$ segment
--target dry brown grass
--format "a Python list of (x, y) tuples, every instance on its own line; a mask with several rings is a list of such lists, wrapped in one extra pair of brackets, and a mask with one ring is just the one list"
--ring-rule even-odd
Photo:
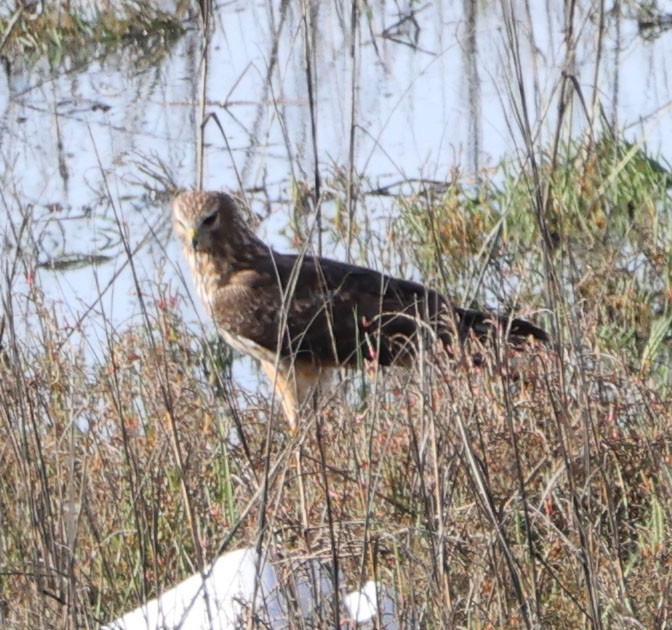
[[(668, 172), (639, 146), (626, 145), (602, 120), (590, 120), (588, 137), (566, 142), (574, 115), (563, 95), (574, 78), (575, 33), (593, 20), (576, 17), (577, 3), (569, 3), (563, 35), (567, 61), (559, 70), (551, 105), (558, 108), (557, 132), (543, 145), (527, 112), (521, 63), (512, 63), (501, 93), (510, 104), (510, 130), (522, 152), (520, 164), (505, 164), (491, 183), (405, 181), (417, 194), (379, 193), (392, 198), (398, 224), (380, 237), (433, 284), (470, 299), (546, 307), (555, 342), (514, 358), (492, 354), (481, 368), (439, 355), (418, 362), (415, 371), (373, 375), (347, 374), (333, 393), (325, 394), (295, 436), (261, 392), (243, 396), (231, 387), (225, 356), (181, 319), (182, 303), (161, 286), (143, 307), (146, 325), (114, 330), (103, 314), (96, 324), (103, 340), (95, 351), (74, 342), (66, 321), (33, 284), (26, 296), (14, 295), (8, 269), (25, 268), (3, 258), (0, 376), (0, 623), (3, 628), (94, 628), (162, 592), (227, 549), (262, 543), (285, 566), (305, 557), (338, 565), (340, 583), (351, 589), (373, 578), (395, 590), (400, 627), (666, 628), (671, 624), (672, 436), (670, 357), (672, 230)], [(101, 13), (94, 18), (50, 12), (28, 17), (22, 7), (5, 19), (0, 53), (46, 57), (55, 65), (80, 53), (85, 61), (138, 38), (150, 44), (141, 57), (164, 54), (180, 30), (170, 16)], [(354, 161), (323, 188), (342, 205), (333, 225), (320, 215), (318, 225), (370, 254), (372, 237), (367, 209), (366, 173), (355, 173)], [(317, 170), (313, 186), (293, 185), (298, 209), (320, 210), (325, 197)], [(516, 18), (504, 11), (511, 60), (520, 54)], [(337, 613), (305, 622), (290, 611), (292, 627), (334, 627)], [(594, 82), (595, 95), (577, 93), (597, 113), (603, 84)], [(143, 9), (147, 3), (124, 2), (126, 8)], [(613, 45), (600, 29), (594, 40)]]
[(226, 549), (262, 542), (285, 560), (312, 557), (328, 563), (337, 558), (342, 583), (352, 589), (371, 577), (395, 589), (402, 627), (586, 627), (596, 607), (604, 625), (612, 627), (662, 627), (669, 623), (671, 450), (670, 401), (617, 360), (591, 349), (595, 333), (586, 321), (582, 349), (539, 347), (522, 356), (495, 357), (479, 368), (438, 355), (419, 364), (416, 371), (367, 375), (367, 395), (361, 397), (362, 374), (350, 373), (293, 435), (263, 397), (253, 397), (238, 409), (212, 378), (213, 357), (179, 317), (180, 302), (158, 298), (149, 313), (150, 326), (109, 333), (106, 357), (91, 370), (54, 314), (43, 309), (39, 336), (19, 345), (7, 331), (0, 389), (1, 549), (0, 588), (5, 628), (93, 628), (161, 592)]

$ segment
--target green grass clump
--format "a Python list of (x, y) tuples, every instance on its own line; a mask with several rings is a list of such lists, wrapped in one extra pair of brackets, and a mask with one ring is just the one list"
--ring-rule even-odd
[(548, 281), (544, 268), (545, 248), (557, 271), (561, 292), (583, 311), (576, 316), (596, 327), (603, 348), (619, 353), (629, 365), (647, 375), (652, 370), (663, 383), (669, 381), (672, 274), (672, 200), (670, 193), (672, 174), (640, 147), (605, 134), (599, 141), (570, 144), (562, 150), (562, 160), (554, 166), (542, 163), (539, 170), (550, 193), (542, 220), (551, 242), (544, 243), (528, 174), (513, 174), (511, 165), (503, 164), (493, 178), (475, 187), (457, 179), (441, 189), (403, 197), (398, 200), (403, 218), (398, 229), (412, 242), (416, 265), (426, 277), (435, 278), (463, 299), (475, 299), (476, 304), (496, 300), (505, 308), (536, 307)]

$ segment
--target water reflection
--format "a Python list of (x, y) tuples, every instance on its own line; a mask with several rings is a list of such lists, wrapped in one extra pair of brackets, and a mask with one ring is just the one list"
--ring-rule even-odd
[[(301, 2), (228, 2), (217, 7), (209, 49), (204, 105), (201, 110), (200, 62), (203, 40), (197, 21), (185, 22), (186, 34), (152, 65), (138, 65), (136, 51), (125, 50), (93, 61), (80, 70), (65, 66), (52, 74), (44, 63), (0, 77), (1, 134), (0, 138), (1, 228), (5, 235), (3, 268), (18, 257), (24, 271), (12, 278), (12, 293), (26, 293), (26, 278), (34, 276), (50, 298), (60, 301), (72, 320), (81, 322), (82, 313), (105, 313), (115, 326), (125, 325), (138, 315), (137, 288), (131, 278), (128, 250), (149, 289), (157, 280), (180, 283), (181, 257), (171, 239), (166, 200), (161, 194), (171, 182), (189, 188), (197, 182), (199, 125), (204, 115), (203, 187), (256, 190), (257, 209), (263, 216), (262, 235), (284, 250), (292, 244), (278, 234), (289, 219), (291, 181), (305, 181), (308, 194), (318, 185), (325, 194), (347, 181), (349, 216), (364, 216), (362, 192), (417, 178), (446, 181), (455, 169), (474, 176), (503, 157), (522, 153), (517, 117), (520, 105), (501, 4), (492, 4), (478, 12), (476, 3), (466, 0), (461, 6), (451, 2), (366, 5), (367, 11), (353, 15), (350, 4), (313, 2), (307, 15)], [(602, 32), (592, 2), (578, 3), (577, 57), (566, 59), (564, 6), (516, 2), (508, 5), (521, 47), (522, 73), (534, 138), (541, 148), (555, 132), (561, 74), (571, 73), (579, 98), (572, 98), (572, 134), (585, 133), (592, 109), (598, 108), (634, 142), (645, 141), (650, 151), (672, 158), (663, 140), (671, 135), (670, 78), (661, 62), (672, 54), (669, 33), (644, 43), (634, 16), (607, 15)], [(394, 255), (376, 253), (366, 261), (379, 267)], [(598, 56), (596, 42), (600, 33), (606, 43)]]

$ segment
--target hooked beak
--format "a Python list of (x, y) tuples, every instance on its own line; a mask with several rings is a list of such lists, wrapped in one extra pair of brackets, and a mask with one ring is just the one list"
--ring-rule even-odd
[(192, 228), (188, 231), (187, 236), (193, 249), (196, 250), (198, 249), (198, 242), (199, 242), (197, 230)]

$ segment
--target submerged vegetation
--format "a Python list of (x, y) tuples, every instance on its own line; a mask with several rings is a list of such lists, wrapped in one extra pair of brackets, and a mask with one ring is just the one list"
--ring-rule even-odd
[(67, 59), (77, 65), (122, 47), (137, 47), (142, 50), (142, 57), (149, 63), (157, 51), (164, 50), (182, 34), (183, 30), (178, 13), (167, 13), (156, 8), (152, 2), (125, 1), (99, 9), (89, 5), (84, 8), (72, 8), (59, 2), (39, 2), (31, 5), (20, 3), (14, 12), (0, 17), (0, 53), (11, 62), (19, 63), (34, 62), (43, 59), (48, 60), (51, 66), (57, 66)]

